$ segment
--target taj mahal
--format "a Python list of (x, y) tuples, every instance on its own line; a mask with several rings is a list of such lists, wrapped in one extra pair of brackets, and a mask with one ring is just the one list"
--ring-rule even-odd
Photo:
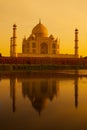
[(75, 29), (75, 41), (74, 50), (74, 54), (61, 54), (60, 51), (60, 41), (59, 39), (54, 37), (51, 33), (51, 35), (48, 34), (48, 32), (47, 28), (41, 23), (41, 19), (38, 24), (33, 28), (31, 34), (28, 38), (24, 37), (22, 43), (22, 51), (21, 53), (17, 53), (16, 50), (17, 50), (16, 35), (16, 31), (17, 27), (15, 23), (13, 26), (13, 36), (11, 37), (10, 44), (10, 57), (50, 57), (55, 58), (53, 57), (64, 58), (77, 58), (79, 57), (78, 50), (78, 29)]

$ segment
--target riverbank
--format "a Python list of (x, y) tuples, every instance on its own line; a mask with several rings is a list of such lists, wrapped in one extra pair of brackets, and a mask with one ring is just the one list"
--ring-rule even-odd
[(38, 70), (40, 71), (36, 70), (24, 71), (23, 70), (21, 71), (17, 70), (19, 71), (7, 71), (9, 70), (5, 71), (7, 70), (3, 71), (0, 71), (0, 79), (4, 78), (8, 79), (6, 78), (14, 78), (12, 79), (17, 78), (17, 79), (24, 78), (22, 79), (30, 78), (28, 79), (35, 78), (35, 79), (42, 78), (60, 78), (58, 79), (63, 78), (67, 79), (68, 77), (68, 79), (75, 78), (75, 79), (78, 78), (83, 78), (83, 77), (87, 78), (87, 70), (81, 69), (80, 70), (74, 69), (65, 69), (67, 70), (63, 69), (58, 69), (56, 70)]
[(43, 64), (45, 65), (39, 64), (31, 64), (33, 65), (27, 64), (0, 64), (0, 72), (3, 71), (18, 71), (16, 72), (21, 71), (34, 71), (34, 70), (38, 71), (45, 70), (43, 71), (48, 70), (82, 70), (80, 69), (84, 70), (87, 69), (87, 65), (63, 65), (49, 64), (48, 65), (46, 64), (47, 65)]

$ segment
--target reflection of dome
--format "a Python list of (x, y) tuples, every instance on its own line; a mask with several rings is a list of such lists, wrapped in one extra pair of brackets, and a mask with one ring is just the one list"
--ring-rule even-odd
[(48, 31), (46, 27), (42, 24), (41, 23), (40, 21), (39, 24), (38, 24), (33, 28), (32, 33), (33, 34), (37, 35), (35, 36), (47, 37), (48, 35)]
[(45, 99), (38, 97), (39, 98), (35, 98), (35, 99), (32, 103), (33, 106), (38, 112), (40, 114), (42, 110), (46, 107), (47, 103), (47, 99)]

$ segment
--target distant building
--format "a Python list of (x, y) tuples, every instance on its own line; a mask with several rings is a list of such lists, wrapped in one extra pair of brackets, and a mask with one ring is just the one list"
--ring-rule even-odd
[(16, 53), (16, 25), (13, 25), (13, 38), (11, 38), (10, 51), (10, 56), (16, 57), (14, 56), (21, 57), (51, 57), (66, 58), (77, 58), (78, 56), (78, 31), (76, 28), (75, 33), (75, 54), (61, 54), (60, 51), (59, 40), (58, 38), (54, 38), (54, 36), (52, 34), (48, 36), (48, 31), (46, 27), (41, 23), (41, 21), (39, 21), (39, 23), (32, 29), (32, 33), (31, 34), (27, 39), (25, 36), (22, 42), (22, 53)]

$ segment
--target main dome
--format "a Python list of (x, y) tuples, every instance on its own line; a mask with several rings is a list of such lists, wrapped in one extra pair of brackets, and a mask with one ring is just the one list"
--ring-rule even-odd
[(38, 24), (33, 28), (32, 33), (33, 34), (34, 34), (39, 37), (47, 37), (48, 35), (48, 31), (46, 27), (42, 24), (41, 23), (40, 21), (39, 24)]

